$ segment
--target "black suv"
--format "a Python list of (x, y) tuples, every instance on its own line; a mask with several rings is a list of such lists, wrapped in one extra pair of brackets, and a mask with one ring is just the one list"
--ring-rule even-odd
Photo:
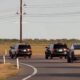
[(47, 60), (50, 56), (51, 60), (53, 57), (61, 57), (59, 58), (65, 57), (66, 58), (68, 52), (68, 48), (66, 44), (58, 43), (54, 44), (52, 44), (47, 47), (46, 48), (45, 53), (45, 57)]
[(11, 46), (9, 52), (9, 56), (12, 58), (23, 57), (27, 57), (27, 55), (30, 59), (32, 54), (31, 46), (27, 44), (21, 43), (19, 43)]

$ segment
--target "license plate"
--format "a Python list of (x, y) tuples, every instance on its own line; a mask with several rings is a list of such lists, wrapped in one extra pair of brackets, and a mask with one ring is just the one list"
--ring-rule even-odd
[(31, 53), (26, 53), (29, 54)]

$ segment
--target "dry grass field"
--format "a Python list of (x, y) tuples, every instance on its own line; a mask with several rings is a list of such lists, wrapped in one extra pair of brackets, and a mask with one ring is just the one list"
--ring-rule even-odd
[[(32, 54), (35, 55), (44, 55), (45, 47), (48, 45), (46, 44), (31, 44), (32, 50)], [(11, 45), (15, 43), (8, 43), (4, 42), (6, 43), (0, 44), (0, 55), (3, 55), (5, 52), (6, 49), (7, 53), (8, 55), (8, 51), (10, 46)]]
[(37, 55), (35, 56), (40, 55), (44, 55), (45, 51), (46, 44), (45, 46), (45, 44), (41, 45), (43, 44), (39, 45), (41, 44), (37, 45), (32, 45), (32, 49), (33, 55)]
[(0, 64), (0, 80), (5, 80), (9, 77), (14, 76), (18, 73), (18, 69), (17, 71), (16, 66), (9, 63), (5, 64)]

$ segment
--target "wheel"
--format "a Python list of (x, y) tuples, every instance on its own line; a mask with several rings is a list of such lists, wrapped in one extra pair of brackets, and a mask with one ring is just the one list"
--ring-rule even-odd
[(48, 59), (48, 55), (45, 55), (45, 59)]
[(53, 59), (53, 56), (51, 54), (50, 59)]
[(67, 59), (67, 56), (64, 56), (65, 59)]
[(67, 56), (67, 61), (68, 63), (72, 63), (73, 61), (73, 59), (70, 53), (68, 53)]
[(16, 59), (18, 57), (15, 51), (14, 58)]
[(78, 59), (74, 56), (74, 52), (72, 52), (71, 57), (72, 55), (72, 60), (76, 60)]
[(14, 57), (15, 56), (11, 54), (10, 56), (12, 60)]
[(31, 56), (31, 55), (29, 55), (28, 57), (30, 60)]
[(9, 52), (9, 56), (12, 60), (14, 58), (14, 54), (13, 56), (12, 52)]
[(68, 63), (72, 63), (72, 61), (70, 57), (68, 57), (67, 60)]

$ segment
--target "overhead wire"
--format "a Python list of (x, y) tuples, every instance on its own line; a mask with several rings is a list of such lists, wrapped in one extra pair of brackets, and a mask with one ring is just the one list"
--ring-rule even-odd
[[(71, 8), (76, 7), (80, 7), (79, 4), (80, 3), (66, 3), (62, 4), (56, 4), (58, 5), (54, 4), (56, 5), (51, 4), (39, 5), (27, 5), (23, 8), (27, 8), (25, 11), (27, 12), (26, 15), (23, 16), (24, 18), (29, 17), (59, 17), (70, 16), (68, 17), (73, 16), (80, 16), (80, 11), (69, 12), (65, 12), (61, 13), (60, 12), (54, 13), (31, 13), (26, 11), (27, 9), (34, 8), (39, 9), (40, 8), (44, 9), (45, 8), (58, 8), (71, 7)], [(0, 16), (0, 20), (5, 21), (5, 19), (11, 20), (15, 20), (18, 19), (19, 16), (15, 14), (17, 13), (15, 11), (14, 14), (11, 14)], [(5, 13), (5, 15), (7, 11), (6, 9)], [(10, 12), (12, 10), (11, 8)]]
[[(31, 15), (30, 13), (26, 13), (27, 16), (29, 15), (29, 17), (33, 17), (34, 16), (34, 17), (37, 17), (40, 16), (41, 17), (42, 16), (43, 17), (43, 16), (53, 16), (53, 17), (57, 15), (74, 15), (74, 14), (80, 14), (80, 12), (67, 12), (67, 13), (48, 13), (48, 14), (47, 13), (46, 14), (45, 13), (43, 14), (41, 13), (34, 14), (33, 12)], [(29, 9), (32, 6), (32, 8), (34, 8), (34, 6), (36, 6), (35, 8), (38, 9), (40, 7), (40, 8), (53, 8), (54, 7), (54, 5), (51, 5), (49, 6), (49, 3), (48, 6), (47, 5), (45, 6), (45, 5), (42, 6), (42, 5), (27, 5), (28, 7), (25, 7)], [(71, 7), (74, 7), (73, 5), (72, 6), (71, 5), (61, 5), (61, 4), (59, 5), (58, 3), (57, 6), (55, 7), (60, 8), (60, 6), (63, 7), (65, 6), (65, 7), (70, 7), (71, 6)], [(77, 7), (77, 4), (76, 4), (76, 7)], [(55, 15), (53, 16), (53, 15)], [(75, 5), (75, 4), (74, 4)], [(80, 7), (80, 6), (79, 7)], [(27, 11), (26, 11), (27, 12)], [(32, 16), (31, 16), (32, 15)]]
[[(62, 8), (63, 9), (63, 8), (66, 9), (66, 8), (74, 8), (74, 7), (77, 7), (80, 8), (80, 2), (76, 2), (76, 3), (74, 2), (74, 3), (71, 3), (71, 2), (70, 3), (58, 3), (58, 4), (40, 4), (40, 5), (31, 5), (29, 4), (28, 5), (26, 3), (25, 8), (27, 8), (27, 10), (29, 10), (28, 12), (26, 11), (27, 12), (26, 15), (27, 17), (57, 17), (58, 16), (59, 17), (60, 16), (61, 17), (69, 15), (68, 16), (80, 16), (79, 14), (80, 14), (80, 11), (71, 11), (69, 12), (70, 11), (62, 12), (62, 13), (58, 12), (57, 13), (55, 12), (53, 13), (52, 11), (54, 10), (51, 9), (55, 8), (57, 10), (56, 8)], [(39, 12), (39, 8), (42, 8), (40, 9), (41, 11), (45, 10), (45, 8), (47, 8), (46, 10), (48, 9), (49, 12), (47, 13), (47, 12), (46, 13)], [(33, 13), (30, 11), (30, 7), (32, 11), (34, 10), (34, 12), (36, 11), (37, 13)], [(48, 8), (52, 8), (49, 10)], [(52, 10), (51, 12), (49, 11)], [(34, 9), (34, 8), (36, 8)], [(52, 12), (52, 13), (51, 13)]]
[(66, 4), (67, 5), (63, 4), (55, 4), (43, 5), (26, 5), (25, 8), (37, 8), (35, 9), (40, 8), (59, 8), (72, 7), (80, 7), (80, 3), (76, 4), (71, 4), (73, 5), (69, 4), (68, 5)]

